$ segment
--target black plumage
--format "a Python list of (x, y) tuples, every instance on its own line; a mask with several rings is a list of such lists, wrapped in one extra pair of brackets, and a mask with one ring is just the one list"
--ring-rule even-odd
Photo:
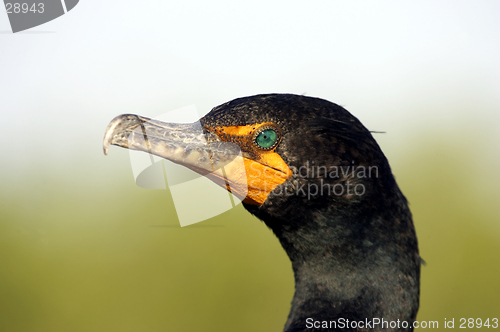
[[(316, 321), (359, 320), (383, 318), (387, 321), (408, 321), (410, 330), (419, 306), (419, 289), (420, 259), (415, 231), (407, 201), (397, 186), (387, 160), (371, 134), (357, 119), (341, 106), (321, 99), (294, 95), (272, 94), (235, 99), (214, 109), (201, 120), (204, 126), (244, 125), (266, 121), (276, 123), (284, 133), (276, 151), (288, 165), (302, 172), (291, 177), (275, 190), (261, 206), (244, 204), (245, 208), (264, 222), (276, 235), (290, 258), (295, 276), (296, 289), (285, 331), (314, 331), (306, 326), (306, 320), (311, 317)], [(337, 183), (346, 185), (349, 180), (352, 186), (360, 184), (365, 188), (363, 195), (339, 195), (326, 193), (327, 185), (332, 189)], [(328, 171), (342, 169), (347, 170), (348, 175), (329, 176)], [(312, 189), (324, 187), (323, 195), (311, 193)], [(308, 177), (306, 169), (319, 172)], [(362, 168), (366, 175), (355, 176)], [(371, 176), (365, 173), (370, 166), (372, 171)]]
[[(105, 153), (110, 144), (150, 152), (184, 165), (204, 174), (211, 171), (215, 162), (215, 151), (220, 151), (224, 146), (237, 145), (246, 160), (273, 172), (280, 179), (271, 192), (261, 195), (249, 192), (243, 203), (245, 208), (264, 222), (276, 235), (291, 261), (295, 279), (295, 292), (284, 331), (346, 331), (381, 330), (410, 331), (419, 306), (420, 258), (415, 230), (407, 201), (396, 184), (388, 162), (372, 135), (357, 119), (341, 106), (322, 99), (288, 94), (267, 94), (236, 99), (215, 108), (199, 121), (212, 152), (191, 143), (200, 137), (179, 142), (177, 131), (191, 131), (194, 127), (165, 124), (134, 115), (122, 115), (111, 121), (105, 136)], [(255, 146), (255, 129), (264, 123), (276, 129), (280, 138), (270, 152)], [(185, 157), (197, 150), (200, 156), (195, 163), (189, 163)], [(281, 159), (290, 170), (281, 172), (277, 166)], [(249, 131), (247, 135), (240, 132), (246, 125)], [(183, 151), (180, 156), (173, 154), (179, 148)], [(258, 183), (257, 188), (268, 184), (264, 181)], [(212, 158), (211, 167), (206, 161)]]

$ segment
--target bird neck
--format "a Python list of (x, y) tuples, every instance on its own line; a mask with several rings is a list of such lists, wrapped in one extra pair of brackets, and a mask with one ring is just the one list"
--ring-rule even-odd
[(273, 211), (272, 207), (258, 211), (250, 211), (262, 219), (274, 231), (291, 261), (295, 279), (295, 292), (285, 331), (310, 331), (306, 322), (311, 321), (361, 320), (378, 318), (390, 321), (405, 320), (411, 323), (415, 318), (418, 308), (420, 259), (411, 216), (405, 199), (397, 189), (392, 205), (381, 209), (363, 208), (364, 204), (351, 207), (319, 204), (316, 208), (302, 208), (300, 213), (288, 213), (281, 208), (282, 216), (268, 215), (266, 211)]
[[(404, 240), (400, 243), (388, 242), (385, 237), (377, 238), (369, 235), (384, 231), (378, 227), (370, 227), (365, 225), (387, 224), (389, 216), (376, 216), (363, 221), (363, 215), (349, 214), (359, 220), (344, 220), (345, 216), (334, 216), (316, 212), (309, 221), (301, 224), (317, 226), (288, 232), (284, 230), (279, 236), (281, 243), (291, 260), (295, 279), (295, 292), (285, 331), (300, 331), (312, 321), (340, 321), (338, 320), (363, 321), (377, 318), (389, 321), (405, 320), (410, 323), (414, 320), (418, 307), (418, 276), (414, 272), (419, 269), (419, 253), (400, 251), (394, 248), (404, 248)], [(362, 229), (352, 228), (353, 224), (360, 222), (366, 226)], [(301, 243), (302, 247), (293, 246), (293, 243)], [(301, 241), (296, 241), (299, 236)]]

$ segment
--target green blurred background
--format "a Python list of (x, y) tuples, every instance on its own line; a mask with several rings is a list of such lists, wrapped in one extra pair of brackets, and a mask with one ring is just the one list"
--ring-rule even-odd
[(194, 103), (203, 114), (213, 107), (236, 97), (267, 92), (287, 92), (321, 97), (344, 105), (370, 129), (387, 132), (375, 136), (390, 161), (400, 187), (410, 201), (423, 258), (428, 264), (422, 268), (421, 308), (417, 319), (442, 321), (463, 318), (500, 318), (500, 195), (499, 191), (500, 49), (500, 7), (496, 1), (422, 1), (417, 4), (383, 1), (374, 3), (326, 1), (306, 2), (245, 3), (211, 2), (149, 2), (143, 6), (131, 1), (84, 1), (62, 18), (23, 33), (10, 34), (7, 15), (0, 14), (0, 271), (0, 331), (282, 331), (293, 293), (293, 277), (289, 260), (268, 228), (239, 206), (217, 217), (180, 229), (169, 190), (145, 190), (135, 186), (127, 150), (112, 147), (108, 158), (102, 154), (101, 139), (107, 124), (116, 114), (131, 113), (153, 116)]

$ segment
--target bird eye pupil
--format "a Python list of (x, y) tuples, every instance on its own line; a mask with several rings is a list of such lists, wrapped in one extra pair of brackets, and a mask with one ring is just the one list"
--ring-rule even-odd
[(278, 136), (275, 130), (271, 129), (266, 129), (259, 133), (256, 138), (255, 141), (260, 148), (267, 149), (272, 148), (275, 144), (278, 138)]

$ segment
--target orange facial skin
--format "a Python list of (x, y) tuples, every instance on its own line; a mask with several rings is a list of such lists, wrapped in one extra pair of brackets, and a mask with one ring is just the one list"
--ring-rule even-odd
[(205, 128), (217, 134), (222, 141), (232, 142), (239, 145), (243, 151), (246, 151), (253, 158), (243, 157), (244, 170), (242, 167), (226, 167), (226, 173), (230, 173), (228, 177), (228, 189), (238, 196), (238, 192), (243, 192), (242, 186), (247, 186), (247, 195), (243, 199), (244, 203), (255, 205), (262, 205), (269, 195), (276, 187), (284, 182), (292, 175), (292, 171), (275, 150), (280, 138), (273, 148), (268, 150), (259, 148), (255, 142), (255, 135), (262, 127), (274, 129), (281, 138), (281, 132), (279, 128), (272, 123), (266, 122), (252, 125)]

